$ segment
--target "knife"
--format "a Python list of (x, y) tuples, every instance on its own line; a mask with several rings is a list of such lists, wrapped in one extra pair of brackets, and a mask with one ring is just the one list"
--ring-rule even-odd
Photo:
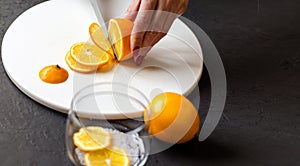
[(99, 24), (108, 40), (112, 48), (115, 59), (118, 60), (116, 52), (116, 50), (113, 43), (108, 34), (108, 27), (107, 29), (106, 24), (103, 18), (100, 6), (101, 4), (100, 5), (100, 0), (90, 0), (90, 2), (92, 6), (97, 19)]

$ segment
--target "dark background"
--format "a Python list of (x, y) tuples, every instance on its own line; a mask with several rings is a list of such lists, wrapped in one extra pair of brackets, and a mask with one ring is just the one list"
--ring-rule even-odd
[[(183, 15), (198, 24), (209, 35), (219, 51), (225, 67), (228, 86), (228, 92), (224, 115), (215, 131), (205, 142), (199, 143), (196, 139), (184, 145), (176, 145), (161, 153), (150, 156), (147, 165), (256, 165), (300, 165), (300, 35), (300, 0), (190, 0), (189, 10)], [(35, 102), (26, 96), (15, 87), (5, 73), (1, 59), (0, 73), (0, 165), (23, 165), (27, 166), (42, 165), (71, 165), (66, 155), (64, 133), (65, 129), (66, 115), (51, 110)], [(0, 35), (1, 43), (5, 32), (14, 19), (27, 9), (43, 1), (41, 0), (0, 0)], [(201, 101), (200, 114), (204, 117), (210, 103), (210, 83), (208, 74), (205, 69), (199, 85), (201, 93)]]

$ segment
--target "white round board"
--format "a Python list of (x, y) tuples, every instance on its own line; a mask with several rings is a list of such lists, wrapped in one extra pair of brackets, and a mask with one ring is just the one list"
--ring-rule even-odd
[[(8, 75), (15, 85), (28, 96), (40, 103), (55, 110), (66, 113), (68, 112), (73, 95), (81, 88), (91, 83), (104, 82), (121, 82), (129, 85), (135, 87), (140, 90), (150, 99), (158, 93), (170, 91), (186, 95), (190, 94), (197, 85), (202, 73), (203, 65), (202, 51), (199, 42), (193, 33), (183, 22), (178, 19), (175, 20), (168, 34), (149, 52), (141, 66), (137, 66), (131, 61), (127, 61), (119, 63), (111, 71), (104, 73), (82, 74), (72, 71), (67, 65), (65, 61), (65, 56), (73, 43), (89, 41), (89, 36), (88, 27), (93, 22), (97, 22), (93, 9), (88, 0), (51, 0), (37, 5), (31, 8), (22, 14), (14, 21), (5, 34), (2, 45), (2, 56), (3, 64)], [(49, 84), (44, 82), (39, 79), (39, 72), (44, 66), (57, 64), (69, 71), (69, 77), (66, 82), (59, 84)], [(106, 8), (105, 19), (116, 17), (121, 17), (129, 4), (130, 0), (111, 0), (106, 2), (102, 8)]]

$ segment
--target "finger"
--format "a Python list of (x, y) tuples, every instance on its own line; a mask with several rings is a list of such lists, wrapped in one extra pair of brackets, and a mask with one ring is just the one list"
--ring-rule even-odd
[(164, 12), (164, 10), (168, 11), (170, 7), (163, 2), (162, 1), (158, 1), (155, 10), (152, 14), (151, 24), (148, 26), (147, 31), (148, 32), (145, 32), (141, 45), (141, 47), (139, 51), (138, 56), (134, 58), (136, 64), (139, 65), (141, 64), (144, 58), (151, 49), (151, 48), (166, 34), (162, 32), (162, 30), (164, 26), (164, 21), (168, 18), (167, 13), (168, 12)]
[(146, 32), (144, 38), (143, 42), (142, 47), (139, 51), (139, 55), (136, 59), (135, 61), (137, 65), (140, 65), (142, 62), (144, 58), (156, 43), (162, 39), (166, 34), (166, 33), (150, 31), (151, 32)]
[(145, 35), (143, 42), (142, 47), (148, 47), (148, 46), (152, 47), (153, 46), (158, 42), (167, 34), (162, 32), (157, 32), (151, 31), (150, 32), (146, 32)]
[(182, 5), (182, 6), (178, 12), (179, 15), (181, 15), (187, 10), (188, 6), (188, 4), (189, 0), (184, 0), (183, 4)]
[(141, 0), (132, 0), (127, 10), (124, 15), (125, 20), (126, 19), (130, 19), (128, 20), (134, 21), (138, 12), (139, 8), (140, 8)]
[(155, 12), (152, 17), (152, 21), (150, 27), (148, 28), (148, 32), (145, 33), (144, 36), (142, 43), (142, 47), (139, 52), (137, 57), (134, 59), (137, 65), (141, 64), (144, 58), (154, 45), (158, 43), (168, 32), (172, 25), (175, 19), (181, 15), (186, 9), (188, 0), (182, 0), (184, 1), (178, 3), (178, 6), (172, 5), (168, 5), (167, 1), (158, 1), (157, 7)]
[[(170, 4), (171, 1), (166, 0), (164, 1), (158, 1), (155, 13), (153, 15), (151, 25), (149, 29), (149, 31), (153, 31), (158, 32), (167, 33), (169, 29), (165, 29), (165, 26), (166, 22), (173, 22), (174, 19), (170, 20), (169, 21), (170, 16), (168, 15), (173, 14), (174, 11), (172, 10), (176, 9), (177, 5), (176, 4), (182, 2), (174, 2), (174, 0), (173, 1), (172, 0), (173, 4)], [(179, 1), (183, 1), (181, 0), (176, 0)]]
[(142, 49), (140, 49), (139, 54), (135, 61), (137, 65), (140, 65), (145, 57), (155, 44), (157, 44), (168, 32), (173, 22), (177, 17), (179, 15), (172, 13), (163, 11), (159, 11), (155, 13), (155, 16), (153, 16), (154, 20), (152, 21), (151, 28), (149, 28), (153, 31), (149, 31), (145, 33), (142, 45)]
[(166, 32), (167, 33), (170, 29), (175, 19), (179, 17), (181, 15), (179, 15), (175, 13), (168, 13), (168, 16), (164, 23), (164, 25), (162, 29), (162, 32)]
[(178, 5), (171, 5), (171, 7), (170, 11), (179, 15), (179, 16), (183, 14), (186, 10), (187, 9), (189, 0), (178, 0), (180, 1), (176, 4)]
[[(166, 11), (170, 10), (168, 9), (170, 8), (163, 3), (157, 2), (160, 3), (156, 6), (159, 8), (155, 13), (152, 18), (152, 22), (149, 29), (151, 31), (146, 32), (142, 45), (142, 47), (150, 47), (150, 48), (156, 44), (158, 42), (167, 34), (170, 27), (174, 20), (170, 15), (174, 14)], [(141, 55), (146, 55), (147, 52)]]
[(166, 20), (167, 22), (169, 17), (169, 12), (165, 11), (161, 11), (157, 10), (158, 11), (155, 11), (154, 15), (153, 15), (151, 24), (149, 28), (148, 27), (148, 31), (160, 32), (167, 33), (167, 32), (164, 28)]
[(149, 26), (150, 25), (153, 13), (153, 9), (155, 9), (157, 2), (157, 0), (142, 0), (140, 6), (139, 11), (137, 15), (135, 20), (134, 25), (132, 32), (131, 39), (131, 50), (133, 51), (133, 55), (135, 62), (136, 60), (138, 55), (138, 51), (137, 50), (141, 47), (145, 32)]

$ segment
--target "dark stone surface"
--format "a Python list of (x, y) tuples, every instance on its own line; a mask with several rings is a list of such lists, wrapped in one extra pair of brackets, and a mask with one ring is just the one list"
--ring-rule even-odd
[[(258, 0), (254, 1), (238, 0), (191, 0), (189, 8), (185, 16), (201, 26), (211, 38), (220, 52), (226, 70), (228, 85), (228, 92), (225, 110), (226, 118), (222, 118), (217, 128), (207, 141), (199, 143), (195, 140), (183, 145), (177, 145), (163, 152), (150, 156), (147, 165), (295, 165), (300, 165), (300, 44), (300, 0), (294, 0), (285, 1), (279, 0)], [(72, 165), (66, 156), (64, 135), (66, 115), (51, 110), (35, 102), (22, 93), (14, 86), (5, 73), (1, 59), (0, 72), (0, 153), (1, 165), (23, 165), (27, 166), (42, 165)], [(1, 41), (6, 30), (15, 18), (27, 9), (43, 1), (41, 0), (0, 0), (0, 37)], [(208, 109), (210, 94), (210, 83), (208, 74), (205, 70), (199, 84), (201, 92), (201, 103), (200, 112), (203, 116)]]

